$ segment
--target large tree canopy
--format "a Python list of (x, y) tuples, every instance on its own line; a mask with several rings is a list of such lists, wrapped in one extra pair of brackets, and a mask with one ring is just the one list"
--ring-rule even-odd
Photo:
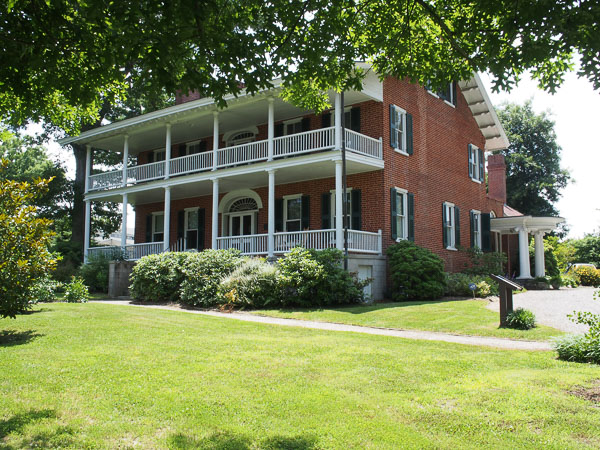
[(142, 86), (147, 94), (196, 89), (222, 103), (227, 94), (237, 94), (244, 88), (251, 93), (270, 86), (273, 78), (281, 77), (290, 99), (316, 110), (323, 106), (323, 97), (315, 94), (329, 88), (357, 87), (361, 74), (355, 71), (355, 60), (370, 61), (377, 73), (441, 85), (445, 80), (470, 78), (471, 72), (489, 70), (496, 79), (496, 87), (509, 87), (524, 70), (531, 69), (541, 86), (552, 91), (571, 67), (573, 52), (581, 54), (581, 73), (600, 88), (599, 59), (600, 49), (599, 30), (600, 4), (594, 0), (537, 0), (526, 2), (515, 0), (204, 0), (139, 1), (77, 0), (9, 0), (0, 7), (0, 120), (19, 126), (29, 120), (50, 122), (72, 132), (79, 131), (82, 117), (89, 124), (97, 121), (104, 102), (122, 98), (128, 85)]
[(569, 173), (560, 167), (561, 157), (561, 147), (557, 144), (554, 123), (545, 113), (537, 114), (533, 111), (530, 100), (523, 105), (507, 104), (498, 110), (498, 116), (506, 132), (511, 145), (503, 152), (506, 158), (507, 170), (506, 182), (507, 188), (507, 203), (522, 213), (537, 216), (553, 216), (558, 215), (555, 205), (561, 195), (561, 191), (567, 184), (570, 179)]

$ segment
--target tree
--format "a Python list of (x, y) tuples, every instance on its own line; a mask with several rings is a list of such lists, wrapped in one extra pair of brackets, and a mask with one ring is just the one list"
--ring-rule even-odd
[(560, 167), (561, 155), (561, 149), (557, 142), (553, 122), (546, 113), (537, 114), (533, 111), (530, 100), (523, 105), (507, 104), (498, 110), (498, 116), (505, 130), (510, 143), (509, 148), (503, 151), (506, 159), (507, 171), (506, 181), (507, 193), (507, 203), (524, 214), (538, 216), (554, 216), (558, 215), (555, 204), (561, 195), (561, 190), (566, 186), (570, 179), (569, 173)]
[[(2, 241), (0, 248), (0, 318), (7, 317), (14, 318), (17, 314), (22, 313), (29, 308), (29, 294), (37, 279), (47, 274), (54, 266), (56, 261), (49, 252), (48, 247), (53, 234), (50, 230), (51, 220), (39, 217), (37, 209), (34, 203), (36, 199), (47, 192), (49, 180), (38, 179), (31, 183), (0, 179), (0, 234)], [(4, 159), (0, 166), (0, 173), (7, 167), (8, 162)]]
[(243, 89), (252, 94), (272, 86), (272, 80), (281, 76), (288, 97), (302, 105), (317, 109), (324, 107), (323, 90), (359, 87), (363, 71), (356, 69), (355, 60), (369, 61), (380, 76), (391, 75), (438, 87), (451, 80), (469, 78), (473, 72), (489, 70), (495, 77), (496, 87), (510, 87), (525, 70), (530, 70), (542, 87), (553, 91), (572, 67), (572, 54), (582, 55), (580, 73), (600, 88), (599, 43), (600, 3), (588, 0), (536, 0), (524, 3), (514, 0), (311, 0), (209, 0), (133, 1), (11, 0), (0, 6), (0, 54), (4, 62), (0, 67), (0, 120), (19, 126), (30, 120), (52, 123), (70, 132), (79, 132), (81, 123), (93, 124), (101, 119), (102, 106), (125, 98), (127, 85), (143, 86), (146, 93), (198, 90), (224, 104), (227, 94), (238, 95)]
[(574, 262), (589, 263), (593, 264), (598, 268), (600, 268), (600, 234), (596, 235), (588, 234), (584, 238), (572, 241), (572, 243), (575, 248), (575, 253)]

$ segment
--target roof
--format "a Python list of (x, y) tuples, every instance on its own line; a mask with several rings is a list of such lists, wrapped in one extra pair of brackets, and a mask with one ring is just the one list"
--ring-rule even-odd
[(523, 216), (523, 214), (510, 206), (504, 203), (503, 208), (503, 215), (504, 217), (508, 217)]
[(531, 233), (540, 232), (548, 233), (556, 229), (559, 224), (565, 222), (565, 219), (561, 217), (538, 217), (527, 215), (518, 215), (491, 219), (491, 231), (507, 234), (512, 234), (517, 233), (519, 228), (523, 228)]

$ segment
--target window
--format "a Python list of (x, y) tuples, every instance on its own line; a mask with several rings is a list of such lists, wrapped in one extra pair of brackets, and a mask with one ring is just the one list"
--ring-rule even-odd
[(450, 83), (446, 84), (444, 88), (434, 91), (430, 84), (426, 85), (426, 89), (427, 89), (429, 93), (443, 100), (448, 104), (455, 107), (457, 98), (456, 83), (451, 81)]
[(476, 247), (482, 250), (482, 238), (481, 215), (480, 211), (472, 210), (470, 214), (471, 224), (471, 247)]
[(160, 242), (164, 240), (164, 212), (153, 213), (152, 220), (152, 242)]
[(396, 189), (396, 222), (397, 240), (404, 240), (408, 238), (408, 231), (407, 208), (407, 192), (404, 190)]
[(165, 149), (157, 149), (159, 150), (154, 150), (154, 162), (163, 161), (166, 159), (166, 153)]
[(255, 141), (255, 134), (251, 131), (244, 131), (231, 135), (228, 140), (227, 143), (228, 146), (232, 146), (239, 145)]
[(485, 166), (484, 155), (483, 151), (474, 145), (469, 144), (468, 149), (468, 169), (469, 177), (474, 181), (479, 182), (483, 182), (484, 178)]
[[(352, 200), (352, 188), (347, 188), (346, 191), (346, 209), (346, 218), (342, 226), (347, 228), (352, 229), (352, 213), (353, 209)], [(332, 189), (331, 194), (331, 202), (330, 200), (331, 208), (331, 213), (333, 228), (335, 228), (336, 224), (336, 214), (335, 195), (336, 191)]]
[(292, 231), (301, 231), (302, 217), (302, 195), (297, 195), (293, 196), (284, 198), (285, 204), (284, 212), (285, 214), (284, 221), (285, 231), (291, 232)]
[(415, 213), (414, 200), (414, 194), (400, 188), (392, 187), (390, 195), (391, 211), (391, 231), (392, 239), (397, 241), (402, 240), (407, 240), (414, 241), (414, 217)]
[(451, 203), (445, 202), (443, 205), (443, 244), (446, 249), (455, 250), (460, 246), (460, 217), (459, 208)]
[(294, 119), (296, 120), (285, 122), (284, 125), (284, 135), (290, 135), (303, 132), (302, 119)]
[(206, 143), (203, 141), (197, 141), (195, 142), (191, 142), (186, 144), (185, 155), (190, 155), (201, 153), (201, 152), (206, 151)]
[(391, 134), (392, 140), (391, 138), (392, 145), (396, 150), (401, 152), (406, 153), (406, 111), (396, 106), (392, 105), (392, 108), (390, 109), (391, 119), (390, 117)]
[(198, 239), (199, 217), (199, 208), (195, 208), (193, 209), (187, 209), (185, 212), (185, 249), (198, 249)]

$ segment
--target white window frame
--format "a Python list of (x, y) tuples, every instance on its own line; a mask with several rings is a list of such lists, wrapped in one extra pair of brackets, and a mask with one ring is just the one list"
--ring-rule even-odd
[(184, 235), (185, 245), (186, 249), (190, 248), (187, 244), (188, 239), (187, 238), (187, 232), (191, 230), (196, 230), (197, 234), (197, 242), (198, 244), (200, 238), (199, 233), (199, 215), (198, 218), (198, 227), (195, 229), (190, 229), (189, 226), (189, 213), (191, 212), (195, 212), (199, 213), (199, 207), (192, 207), (190, 208), (185, 208), (184, 211)]
[[(472, 173), (471, 180), (479, 184), (483, 183), (479, 180), (480, 174), (479, 148), (473, 144), (471, 144), (471, 149), (472, 149), (471, 153), (472, 159), (469, 160), (469, 165), (473, 166), (472, 169)], [(485, 170), (485, 161), (484, 163), (484, 172)], [(485, 152), (484, 157), (485, 159)]]
[[(453, 83), (451, 82), (448, 83), (450, 90), (449, 88), (450, 96), (450, 101), (446, 100), (447, 99), (442, 99), (446, 104), (454, 108), (456, 108), (456, 106), (453, 102), (457, 101), (456, 100), (453, 96), (453, 90), (451, 84)], [(426, 85), (426, 89), (428, 93), (436, 98), (441, 99), (441, 98), (438, 93), (432, 91), (430, 87)]]
[(482, 248), (482, 239), (481, 216), (481, 212), (477, 210), (471, 210), (472, 215), (473, 213), (474, 220), (474, 222), (476, 217), (476, 227), (472, 232), (474, 236), (474, 246), (480, 249)]
[[(348, 197), (347, 208), (347, 216), (346, 214), (348, 225), (348, 229), (352, 229), (352, 196), (351, 194), (353, 189), (350, 187), (346, 188), (346, 193)], [(330, 191), (331, 195), (330, 204), (330, 215), (332, 222), (332, 228), (336, 228), (336, 211), (335, 198), (336, 190), (334, 189)]]
[[(158, 211), (152, 213), (152, 228), (151, 232), (152, 242), (163, 242), (164, 240), (164, 211)], [(161, 217), (162, 219), (163, 229), (161, 232), (157, 232), (156, 229), (156, 221), (157, 217)], [(161, 240), (155, 240), (154, 238), (155, 234), (159, 234), (157, 233), (162, 233), (163, 237)]]
[(302, 232), (302, 198), (303, 194), (295, 194), (291, 195), (283, 196), (284, 203), (283, 208), (283, 218), (284, 232), (288, 232), (288, 201), (293, 200), (300, 199), (300, 215), (299, 219), (289, 219), (291, 221), (299, 221), (299, 226), (298, 230)]
[[(393, 105), (395, 112), (395, 114), (399, 116), (401, 122), (402, 122), (401, 141), (400, 143), (397, 135), (396, 141), (398, 146), (394, 148), (395, 151), (403, 155), (408, 156), (407, 149), (406, 123), (407, 111), (397, 105)], [(397, 132), (398, 128), (394, 126), (394, 132), (398, 133)], [(398, 122), (394, 121), (395, 125)]]
[[(395, 187), (396, 197), (396, 225), (397, 241), (404, 240), (408, 240), (408, 207), (407, 203), (408, 197), (407, 198), (408, 191), (401, 188)], [(398, 207), (398, 196), (402, 196), (402, 212)], [(399, 226), (398, 220), (401, 216), (403, 220), (402, 223), (402, 227)]]
[[(227, 136), (229, 137), (226, 142), (226, 146), (229, 147), (246, 144), (246, 143), (255, 142), (257, 133), (254, 132), (254, 130), (239, 130)], [(233, 139), (243, 133), (253, 134), (252, 136), (248, 136), (242, 139)]]
[[(450, 229), (449, 238), (447, 244), (446, 249), (456, 251), (456, 226), (455, 219), (456, 221), (455, 208), (455, 204), (448, 202), (444, 202), (444, 206), (446, 214), (447, 222), (443, 224), (444, 226), (444, 233), (446, 233), (447, 229)], [(448, 222), (451, 225), (446, 226)]]
[[(298, 118), (285, 121), (283, 121), (283, 136), (287, 136), (300, 133), (302, 132), (302, 117)], [(297, 131), (293, 133), (288, 133), (288, 125), (294, 125), (294, 129), (297, 124), (300, 124), (300, 131)]]
[[(195, 140), (197, 141), (188, 142), (186, 143), (185, 154), (184, 156), (189, 156), (190, 154), (190, 147), (196, 146), (196, 145), (200, 146), (200, 143), (203, 141), (201, 140)], [(200, 148), (198, 148), (198, 153), (202, 153), (200, 151)]]
[[(166, 149), (164, 148), (159, 149), (153, 150), (154, 158), (154, 162), (158, 162), (165, 161), (166, 159)], [(158, 157), (158, 156), (160, 153), (164, 153), (164, 155), (163, 159), (159, 160)]]
[[(351, 111), (353, 107), (352, 106), (348, 106), (344, 108), (344, 112), (345, 128), (351, 129), (350, 128), (351, 120)], [(331, 116), (331, 120), (330, 122), (331, 124), (335, 124), (335, 109), (334, 109), (330, 111)]]

